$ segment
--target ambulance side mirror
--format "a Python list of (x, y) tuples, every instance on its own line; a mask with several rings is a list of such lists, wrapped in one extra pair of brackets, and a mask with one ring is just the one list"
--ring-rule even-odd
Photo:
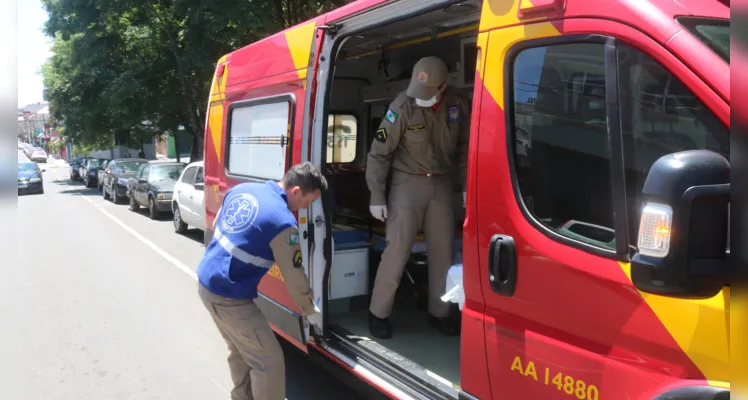
[(728, 281), (729, 271), (728, 228), (729, 224), (730, 180), (730, 165), (728, 160), (716, 153), (705, 150), (692, 150), (665, 155), (655, 162), (649, 172), (642, 191), (643, 207), (641, 211), (636, 253), (631, 261), (631, 277), (634, 284), (641, 291), (661, 295), (686, 298), (708, 298), (718, 293)]

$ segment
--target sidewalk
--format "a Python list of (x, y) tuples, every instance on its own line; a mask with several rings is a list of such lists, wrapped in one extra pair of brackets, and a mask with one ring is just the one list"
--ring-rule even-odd
[(49, 170), (65, 168), (69, 167), (68, 163), (65, 160), (57, 158), (49, 154), (46, 165)]

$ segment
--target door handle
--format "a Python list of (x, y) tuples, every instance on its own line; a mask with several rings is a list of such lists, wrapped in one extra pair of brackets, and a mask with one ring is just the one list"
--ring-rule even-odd
[(516, 287), (518, 271), (515, 240), (510, 236), (497, 234), (492, 236), (489, 247), (488, 262), (488, 269), (490, 286), (493, 291), (499, 294), (509, 297), (513, 296)]

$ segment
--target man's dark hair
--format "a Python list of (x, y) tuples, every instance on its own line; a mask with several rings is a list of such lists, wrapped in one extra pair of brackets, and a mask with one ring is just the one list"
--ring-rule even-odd
[(292, 166), (283, 177), (281, 181), (286, 188), (290, 188), (295, 186), (299, 186), (305, 195), (316, 190), (323, 192), (327, 191), (328, 185), (327, 180), (317, 168), (310, 161), (305, 161), (305, 162)]

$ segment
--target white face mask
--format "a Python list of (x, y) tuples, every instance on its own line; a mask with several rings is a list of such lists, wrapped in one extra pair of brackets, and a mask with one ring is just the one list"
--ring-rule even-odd
[(437, 99), (438, 93), (431, 98), (427, 100), (424, 100), (416, 98), (415, 101), (418, 106), (423, 107), (431, 107), (437, 103)]

